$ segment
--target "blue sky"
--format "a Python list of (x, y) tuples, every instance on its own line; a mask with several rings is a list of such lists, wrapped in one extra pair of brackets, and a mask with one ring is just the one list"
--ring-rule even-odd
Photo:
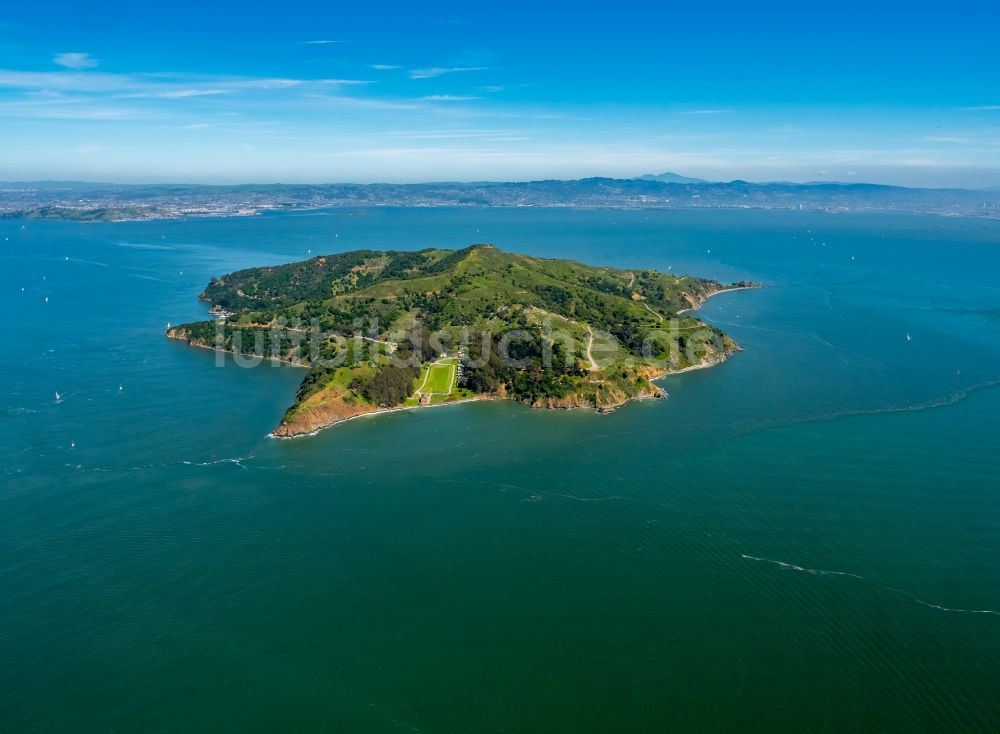
[(603, 5), (523, 3), (422, 4), (107, 2), (6, 3), (0, 11), (0, 180), (55, 179), (155, 182), (512, 180), (636, 175), (667, 170), (718, 180), (861, 180), (926, 186), (1000, 186), (1000, 11), (995, 3), (952, 2), (933, 8), (907, 3), (608, 3)]

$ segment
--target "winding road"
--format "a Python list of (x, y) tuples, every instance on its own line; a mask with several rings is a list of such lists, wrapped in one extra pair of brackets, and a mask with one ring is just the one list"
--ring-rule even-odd
[(599, 366), (593, 358), (591, 352), (594, 336), (592, 328), (588, 325), (587, 327), (588, 331), (588, 340), (585, 352), (585, 355), (590, 364), (589, 370), (594, 371), (599, 370)]

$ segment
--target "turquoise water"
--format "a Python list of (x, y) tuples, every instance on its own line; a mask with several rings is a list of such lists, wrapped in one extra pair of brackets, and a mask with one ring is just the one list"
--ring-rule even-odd
[[(94, 225), (0, 221), (0, 305), (8, 318), (0, 361), (0, 730), (7, 732), (266, 731), (870, 731), (998, 730), (1000, 722), (1000, 222), (938, 218), (753, 212), (584, 212), (525, 210), (388, 210), (275, 215), (246, 219)], [(721, 294), (701, 311), (746, 348), (726, 365), (665, 380), (670, 400), (632, 404), (611, 415), (535, 411), (512, 404), (472, 404), (363, 419), (293, 442), (265, 438), (291, 400), (303, 372), (283, 365), (245, 369), (162, 338), (164, 326), (205, 316), (195, 297), (212, 274), (354, 247), (458, 247), (479, 241), (533, 254), (765, 282), (768, 289)]]

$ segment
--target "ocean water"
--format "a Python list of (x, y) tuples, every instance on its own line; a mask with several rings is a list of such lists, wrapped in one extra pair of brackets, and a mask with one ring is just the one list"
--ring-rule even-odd
[[(0, 732), (266, 731), (436, 732), (591, 731), (998, 731), (1000, 717), (1000, 222), (911, 216), (798, 213), (388, 209), (267, 215), (257, 218), (117, 224), (0, 221), (0, 305), (5, 316), (0, 371)], [(460, 247), (477, 241), (538, 255), (764, 282), (767, 289), (722, 294), (705, 304), (701, 316), (732, 334), (746, 349), (723, 366), (666, 379), (669, 400), (631, 404), (613, 414), (535, 411), (513, 404), (471, 404), (358, 420), (293, 442), (267, 439), (303, 374), (288, 365), (245, 368), (163, 338), (164, 326), (205, 316), (196, 295), (212, 275), (352, 248)]]

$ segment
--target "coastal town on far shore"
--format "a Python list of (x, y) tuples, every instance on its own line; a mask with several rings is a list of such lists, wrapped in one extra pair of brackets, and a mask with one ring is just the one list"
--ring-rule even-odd
[(69, 182), (0, 183), (0, 218), (88, 221), (129, 221), (252, 216), (268, 211), (396, 206), (404, 207), (521, 207), (651, 209), (769, 209), (815, 211), (835, 213), (855, 211), (887, 211), (1000, 218), (1000, 190), (920, 189), (857, 183), (751, 183), (746, 181), (681, 183), (647, 176), (629, 179), (597, 178), (563, 181), (398, 184), (196, 185), (129, 185)]

